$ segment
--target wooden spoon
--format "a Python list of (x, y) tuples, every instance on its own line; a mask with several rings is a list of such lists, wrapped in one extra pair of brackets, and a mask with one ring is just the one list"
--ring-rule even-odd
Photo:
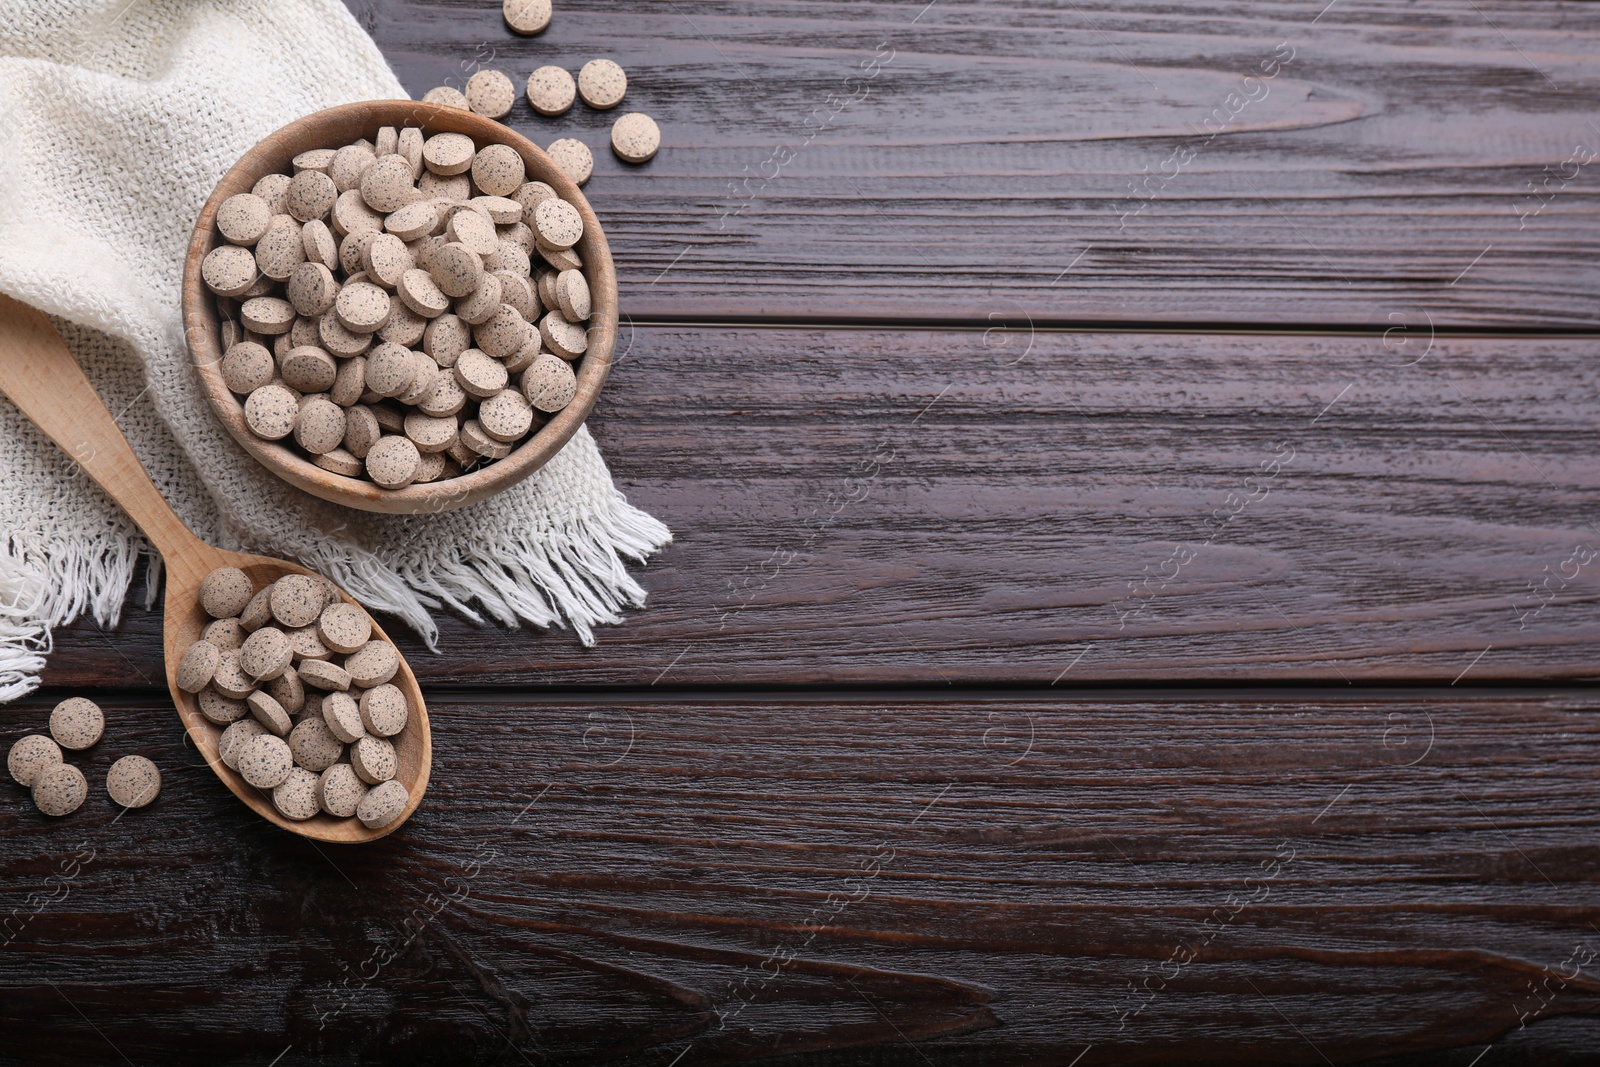
[[(254, 812), (289, 831), (320, 841), (351, 844), (386, 836), (411, 816), (426, 789), (431, 765), (431, 737), (425, 705), (413, 673), (403, 656), (393, 683), (405, 694), (410, 706), (409, 724), (394, 740), (398, 763), (397, 779), (408, 789), (410, 802), (398, 818), (379, 829), (368, 829), (355, 818), (337, 819), (322, 812), (304, 822), (286, 819), (275, 808), (269, 795), (252, 786), (220, 760), (218, 749), (221, 729), (201, 715), (195, 697), (176, 686), (176, 665), (209, 620), (199, 605), (199, 584), (212, 570), (226, 565), (241, 568), (258, 588), (284, 575), (314, 573), (287, 561), (220, 550), (198, 539), (173, 512), (135, 456), (110, 413), (47, 318), (34, 309), (0, 295), (0, 390), (99, 484), (137, 524), (164, 559), (166, 574), (164, 649), (168, 687), (191, 740), (221, 780)], [(374, 637), (389, 640), (375, 621)]]

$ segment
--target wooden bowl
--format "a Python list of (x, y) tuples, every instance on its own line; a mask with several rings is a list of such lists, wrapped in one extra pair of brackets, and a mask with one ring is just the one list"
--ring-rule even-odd
[[(536, 145), (503, 125), (464, 110), (406, 100), (351, 103), (317, 112), (275, 131), (245, 154), (222, 178), (199, 214), (187, 253), (182, 290), (182, 308), (187, 346), (211, 407), (238, 443), (278, 477), (324, 500), (369, 511), (400, 514), (437, 513), (477, 502), (519, 482), (541, 467), (565, 445), (591, 411), (607, 375), (617, 334), (618, 296), (614, 265), (599, 222), (582, 193)], [(426, 134), (457, 132), (471, 136), (476, 144), (503, 143), (522, 156), (530, 179), (544, 181), (581, 212), (585, 234), (574, 248), (582, 259), (593, 302), (586, 351), (578, 366), (575, 398), (507, 457), (455, 478), (388, 491), (364, 479), (347, 477), (321, 469), (288, 445), (255, 437), (245, 423), (242, 403), (222, 381), (220, 331), (216, 298), (200, 279), (201, 260), (220, 242), (214, 223), (218, 207), (227, 197), (250, 190), (264, 174), (290, 172), (293, 157), (312, 148), (339, 147), (366, 136), (371, 141), (381, 126), (420, 126)]]

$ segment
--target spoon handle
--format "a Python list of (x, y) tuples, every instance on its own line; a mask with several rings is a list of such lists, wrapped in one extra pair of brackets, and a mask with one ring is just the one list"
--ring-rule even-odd
[(68, 454), (122, 507), (170, 564), (204, 546), (183, 523), (157, 489), (56, 329), (41, 312), (0, 294), (0, 389), (33, 423)]

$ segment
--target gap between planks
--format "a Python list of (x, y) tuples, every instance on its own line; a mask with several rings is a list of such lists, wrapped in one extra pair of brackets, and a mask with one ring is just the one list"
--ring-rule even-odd
[[(995, 315), (985, 319), (959, 318), (856, 316), (666, 315), (631, 316), (624, 311), (620, 314), (623, 327), (699, 328), (716, 329), (931, 331), (981, 333), (996, 329), (1027, 329), (1047, 333), (1106, 334), (1143, 334), (1225, 336), (1383, 337), (1398, 327), (1394, 325), (1308, 324), (1287, 325), (1279, 323), (1237, 322), (1183, 322), (1038, 319)], [(1521, 326), (1492, 327), (1432, 326), (1431, 335), (1439, 340), (1465, 339), (1600, 340), (1600, 330)], [(1421, 324), (1411, 328), (1423, 331)]]

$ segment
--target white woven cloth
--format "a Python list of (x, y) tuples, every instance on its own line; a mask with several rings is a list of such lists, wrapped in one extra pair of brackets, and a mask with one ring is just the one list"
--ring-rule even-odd
[[(624, 568), (670, 540), (669, 530), (622, 498), (586, 429), (533, 478), (485, 503), (435, 517), (382, 517), (319, 502), (267, 473), (228, 437), (203, 400), (182, 341), (179, 292), (185, 247), (199, 209), (222, 173), (261, 137), (302, 115), (343, 102), (406, 96), (370, 39), (337, 0), (0, 0), (0, 291), (50, 313), (166, 497), (197, 533), (221, 546), (294, 558), (331, 576), (370, 608), (397, 613), (431, 643), (437, 632), (429, 612), (442, 606), (505, 624), (569, 625), (588, 644), (596, 624), (619, 622), (622, 608), (643, 603), (643, 591)], [(37, 686), (51, 627), (89, 610), (102, 625), (114, 624), (146, 546), (128, 519), (8, 402), (0, 404), (0, 701)]]

